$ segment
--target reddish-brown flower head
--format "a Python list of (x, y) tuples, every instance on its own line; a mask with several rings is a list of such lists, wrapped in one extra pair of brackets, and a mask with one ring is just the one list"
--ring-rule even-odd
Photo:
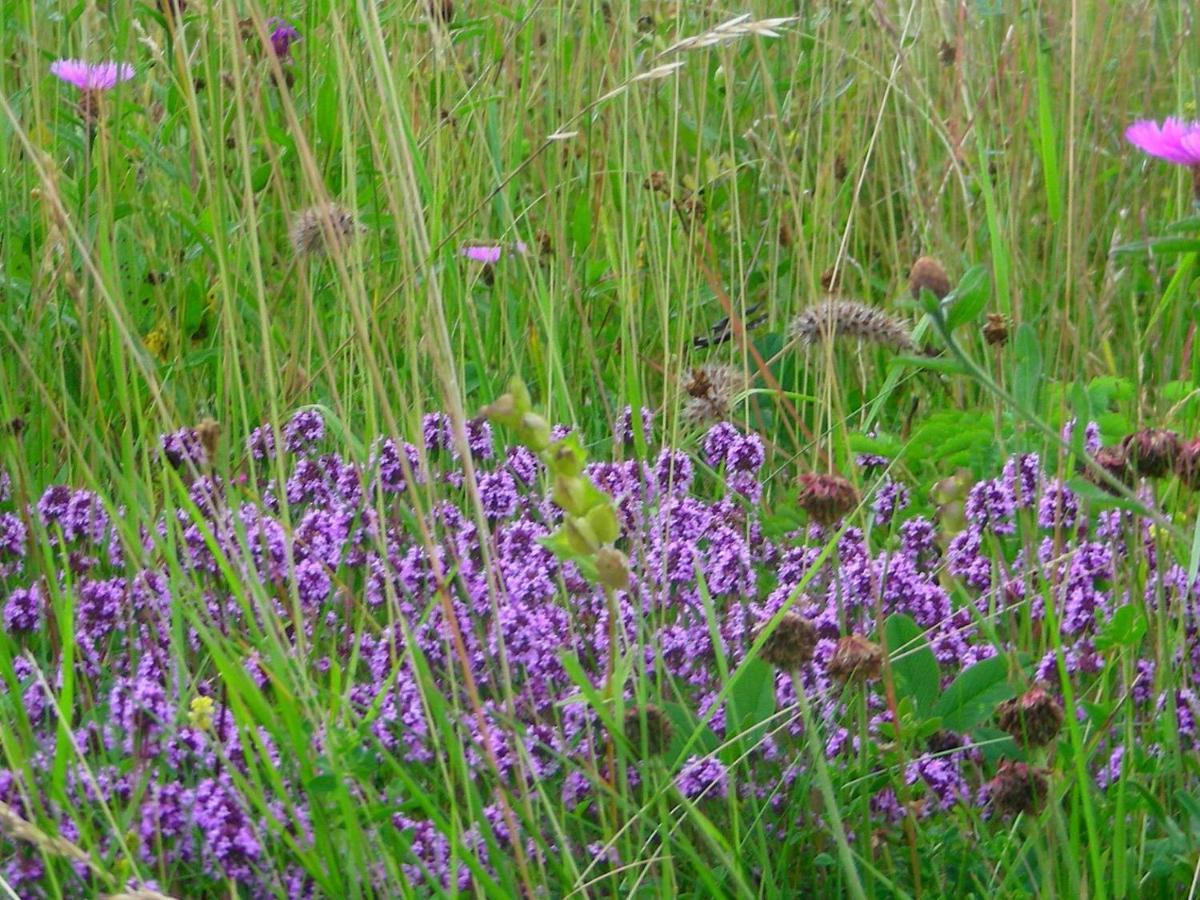
[(832, 474), (804, 473), (797, 478), (800, 489), (798, 499), (799, 506), (806, 511), (813, 520), (823, 526), (829, 526), (837, 522), (858, 506), (859, 499), (857, 492), (852, 484), (845, 478)]
[(842, 682), (852, 680), (864, 681), (877, 679), (882, 671), (883, 653), (881, 647), (857, 633), (840, 638), (828, 665), (828, 675)]
[(1007, 343), (1009, 335), (1009, 324), (1003, 315), (992, 313), (988, 315), (982, 332), (986, 342), (993, 346), (1002, 346)]
[(1130, 463), (1138, 475), (1149, 478), (1158, 478), (1167, 474), (1172, 468), (1179, 451), (1180, 443), (1178, 434), (1170, 430), (1146, 428), (1138, 431), (1124, 438), (1123, 445)]
[[(791, 672), (799, 669), (811, 660), (817, 641), (817, 633), (815, 627), (809, 620), (794, 612), (789, 612), (784, 615), (765, 641), (759, 653), (762, 659), (782, 670)], [(752, 639), (757, 640), (768, 623), (764, 622), (756, 628)]]
[(1049, 791), (1048, 779), (1043, 771), (1021, 762), (1001, 760), (996, 775), (988, 784), (990, 802), (1002, 816), (1012, 816), (1021, 813), (1034, 816), (1044, 807)]
[(911, 270), (909, 278), (909, 287), (914, 299), (919, 300), (923, 289), (927, 289), (940, 300), (946, 297), (952, 289), (952, 285), (942, 265), (935, 258), (923, 256), (916, 260)]
[(1175, 471), (1182, 484), (1192, 490), (1200, 490), (1200, 438), (1193, 438), (1182, 442), (1175, 460)]
[[(1122, 445), (1114, 445), (1100, 448), (1093, 456), (1093, 460), (1097, 466), (1121, 483), (1128, 486), (1132, 483), (1133, 471), (1129, 463), (1128, 455)], [(1110, 485), (1104, 480), (1100, 478), (1092, 468), (1088, 466), (1083, 473), (1085, 477), (1103, 489), (1112, 492)]]
[(1060, 731), (1063, 721), (1063, 709), (1056, 699), (1039, 686), (1035, 686), (1019, 697), (1005, 701), (997, 705), (995, 713), (996, 722), (1001, 729), (1012, 736), (1019, 745), (1027, 747), (1042, 747), (1053, 741)]

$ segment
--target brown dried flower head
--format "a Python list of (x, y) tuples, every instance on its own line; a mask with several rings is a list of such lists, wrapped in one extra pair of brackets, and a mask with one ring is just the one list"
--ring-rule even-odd
[(1160, 478), (1167, 474), (1173, 467), (1179, 451), (1180, 441), (1177, 433), (1169, 430), (1145, 428), (1129, 435), (1124, 439), (1123, 444), (1130, 464), (1138, 475), (1149, 478)]
[(939, 60), (942, 65), (947, 66), (953, 65), (957, 57), (957, 50), (955, 45), (944, 39), (939, 46), (938, 55)]
[(856, 489), (848, 480), (841, 476), (833, 474), (803, 473), (797, 479), (799, 487), (798, 505), (807, 512), (814, 521), (823, 526), (829, 526), (839, 521), (858, 506), (859, 499)]
[(1176, 474), (1184, 486), (1192, 490), (1200, 490), (1200, 438), (1194, 438), (1181, 442), (1175, 461), (1175, 470)]
[(983, 330), (983, 335), (987, 343), (992, 346), (1003, 346), (1007, 343), (1009, 336), (1009, 324), (1003, 315), (991, 313), (987, 317)]
[(932, 257), (922, 256), (916, 260), (910, 272), (909, 279), (909, 287), (914, 299), (919, 300), (923, 289), (927, 289), (940, 300), (945, 298), (951, 291), (952, 285), (941, 263)]
[(1056, 699), (1040, 686), (1035, 686), (1019, 697), (1004, 701), (996, 706), (995, 716), (998, 727), (1013, 737), (1017, 744), (1024, 747), (1040, 747), (1048, 745), (1055, 739), (1061, 729), (1063, 721), (1063, 709)]
[(697, 424), (725, 421), (730, 418), (732, 406), (738, 395), (746, 389), (747, 381), (741, 370), (727, 364), (715, 363), (705, 363), (687, 372), (683, 379), (682, 388), (687, 397), (681, 414), (685, 420)]
[(634, 752), (639, 755), (644, 752), (649, 756), (658, 756), (665, 752), (669, 746), (672, 734), (672, 728), (669, 718), (660, 708), (651, 704), (638, 707), (633, 707), (627, 710), (624, 719), (624, 733)]
[(1018, 814), (1036, 815), (1044, 807), (1049, 791), (1049, 783), (1044, 771), (1022, 762), (1001, 760), (996, 775), (988, 784), (989, 801), (1002, 816), (1014, 816)]
[[(792, 672), (801, 668), (811, 660), (818, 638), (816, 630), (812, 622), (795, 612), (787, 612), (780, 620), (775, 628), (766, 639), (760, 651), (761, 658), (768, 663), (784, 671)], [(764, 621), (755, 630), (753, 638), (756, 642), (769, 623)]]
[(359, 229), (353, 215), (343, 206), (332, 202), (313, 206), (297, 214), (292, 223), (289, 234), (291, 245), (296, 255), (300, 256), (312, 254), (320, 251), (327, 252), (345, 249)]
[(840, 681), (865, 681), (877, 679), (882, 671), (883, 655), (881, 647), (863, 636), (856, 633), (840, 638), (833, 654), (828, 663), (828, 675)]
[(790, 336), (804, 347), (810, 347), (830, 339), (847, 337), (905, 352), (914, 351), (916, 346), (905, 323), (882, 310), (861, 302), (841, 299), (828, 299), (810, 307), (793, 319), (789, 327)]
[(211, 461), (216, 460), (218, 444), (221, 432), (221, 426), (216, 420), (210, 417), (206, 417), (199, 422), (193, 430), (203, 449), (207, 459)]
[[(1131, 484), (1133, 479), (1133, 471), (1130, 466), (1128, 456), (1123, 446), (1119, 445), (1114, 445), (1100, 448), (1093, 456), (1094, 463), (1111, 476), (1121, 483), (1127, 486)], [(1113, 489), (1089, 467), (1084, 472), (1084, 477), (1111, 493)]]

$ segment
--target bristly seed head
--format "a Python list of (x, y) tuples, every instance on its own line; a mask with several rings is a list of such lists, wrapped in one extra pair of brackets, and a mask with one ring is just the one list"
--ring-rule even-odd
[(1180, 448), (1180, 442), (1178, 434), (1170, 430), (1145, 428), (1129, 435), (1124, 440), (1122, 445), (1134, 470), (1138, 475), (1149, 478), (1159, 478), (1167, 474), (1173, 467)]
[[(798, 670), (811, 661), (818, 639), (818, 635), (812, 622), (797, 613), (787, 612), (780, 620), (775, 628), (766, 639), (759, 654), (764, 661), (784, 671), (791, 672)], [(764, 621), (754, 631), (753, 640), (757, 641), (769, 623)]]
[(1035, 686), (1019, 697), (1004, 701), (996, 706), (995, 717), (998, 727), (1013, 737), (1017, 744), (1024, 747), (1042, 747), (1052, 742), (1060, 731), (1063, 721), (1063, 709), (1056, 699), (1039, 686)]
[(909, 279), (909, 287), (914, 299), (920, 300), (922, 289), (927, 289), (940, 300), (945, 298), (951, 291), (952, 285), (941, 263), (932, 257), (922, 256), (916, 260), (910, 272)]
[(996, 775), (988, 784), (988, 800), (1002, 816), (1014, 816), (1021, 813), (1034, 816), (1044, 807), (1049, 791), (1048, 779), (1043, 771), (1028, 764), (1005, 759), (1000, 762)]
[(301, 256), (323, 251), (327, 252), (341, 250), (352, 240), (359, 227), (349, 210), (337, 203), (325, 203), (308, 208), (297, 215), (293, 220), (290, 231), (290, 240), (295, 254)]
[(881, 673), (883, 660), (883, 648), (861, 635), (856, 633), (840, 638), (826, 670), (831, 677), (843, 682), (851, 680), (864, 681), (877, 679)]
[(907, 327), (903, 322), (884, 311), (861, 302), (841, 299), (829, 299), (808, 308), (794, 319), (789, 328), (790, 336), (807, 348), (831, 338), (850, 337), (903, 352), (912, 352), (916, 346)]
[(672, 726), (666, 714), (658, 707), (650, 704), (640, 707), (633, 707), (627, 710), (624, 719), (624, 734), (631, 745), (634, 753), (640, 756), (644, 752), (650, 757), (661, 755), (669, 746), (672, 734)]
[(726, 421), (730, 418), (732, 406), (738, 395), (746, 389), (747, 381), (742, 372), (733, 366), (719, 363), (706, 363), (690, 370), (683, 378), (682, 388), (688, 399), (684, 403), (682, 415), (685, 420), (697, 424)]
[(823, 526), (828, 526), (836, 523), (857, 507), (859, 499), (856, 489), (848, 480), (841, 476), (833, 474), (803, 473), (797, 479), (799, 486), (798, 505), (807, 512), (814, 521)]

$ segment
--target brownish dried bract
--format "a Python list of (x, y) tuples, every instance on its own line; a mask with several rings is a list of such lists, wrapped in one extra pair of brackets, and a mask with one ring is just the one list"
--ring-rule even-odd
[(653, 191), (666, 194), (670, 193), (668, 180), (666, 175), (663, 171), (655, 170), (648, 175), (644, 182), (644, 187)]
[(806, 348), (828, 339), (847, 337), (905, 352), (914, 351), (916, 346), (905, 323), (882, 310), (858, 301), (839, 299), (829, 299), (812, 306), (793, 319), (789, 327), (790, 336)]
[(1001, 760), (997, 774), (988, 784), (989, 801), (1002, 816), (1013, 816), (1019, 814), (1036, 815), (1044, 807), (1049, 791), (1048, 779), (1042, 770), (1023, 763), (1010, 760)]
[(640, 707), (634, 707), (627, 710), (624, 719), (624, 733), (634, 752), (639, 755), (644, 753), (651, 757), (660, 755), (666, 751), (670, 743), (672, 732), (672, 726), (666, 714), (659, 707), (650, 704)]
[(939, 46), (938, 54), (938, 58), (942, 65), (947, 66), (953, 65), (956, 60), (957, 54), (957, 49), (955, 45), (944, 39)]
[(1192, 490), (1200, 490), (1200, 438), (1193, 438), (1182, 442), (1175, 460), (1175, 472), (1184, 486)]
[(358, 225), (349, 210), (335, 202), (316, 205), (299, 213), (292, 222), (289, 237), (294, 252), (299, 256), (311, 254), (321, 251), (340, 250), (347, 246), (358, 230)]
[(685, 420), (697, 424), (729, 420), (733, 401), (746, 388), (746, 380), (741, 371), (731, 366), (718, 363), (706, 363), (689, 371), (684, 377), (682, 387), (688, 398), (683, 407), (682, 415)]
[(852, 680), (861, 681), (873, 680), (879, 677), (882, 669), (883, 653), (881, 647), (858, 633), (840, 638), (828, 665), (828, 674), (833, 678), (843, 682)]
[(995, 717), (998, 727), (1013, 737), (1017, 744), (1024, 747), (1041, 747), (1051, 743), (1057, 736), (1063, 724), (1063, 710), (1058, 701), (1041, 687), (1035, 686), (1019, 697), (1004, 701), (996, 706)]
[(1178, 434), (1170, 430), (1146, 428), (1138, 431), (1126, 437), (1122, 443), (1130, 464), (1138, 475), (1149, 478), (1158, 478), (1167, 474), (1174, 466), (1180, 447), (1180, 442)]
[(833, 474), (806, 473), (799, 476), (797, 480), (799, 486), (798, 505), (807, 512), (814, 521), (823, 526), (829, 526), (839, 521), (858, 506), (859, 499), (856, 489), (848, 480), (841, 476)]
[(983, 330), (983, 335), (987, 343), (992, 346), (1003, 346), (1007, 343), (1009, 336), (1009, 324), (1003, 315), (993, 313), (988, 315)]
[[(780, 620), (763, 644), (759, 655), (765, 661), (781, 670), (790, 672), (800, 669), (811, 660), (818, 638), (816, 630), (811, 621), (794, 612), (787, 612)], [(753, 640), (757, 642), (769, 622), (763, 622), (755, 629)]]
[(919, 300), (923, 289), (927, 290), (940, 300), (945, 298), (951, 291), (952, 285), (943, 266), (935, 258), (923, 256), (916, 260), (910, 272), (909, 279), (909, 288), (914, 299)]
[(221, 426), (217, 421), (211, 418), (205, 418), (198, 423), (193, 430), (203, 449), (207, 460), (212, 461), (216, 460), (217, 449), (221, 432)]
[[(1132, 483), (1133, 475), (1125, 449), (1120, 445), (1101, 447), (1093, 457), (1094, 464), (1122, 484), (1128, 486)], [(1099, 477), (1092, 467), (1087, 467), (1084, 472), (1085, 478), (1110, 493), (1114, 492), (1107, 481)]]

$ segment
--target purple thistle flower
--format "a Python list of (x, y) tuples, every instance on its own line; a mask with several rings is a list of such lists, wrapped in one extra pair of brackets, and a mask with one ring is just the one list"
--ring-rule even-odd
[(463, 256), (475, 262), (487, 265), (493, 265), (498, 262), (506, 249), (519, 254), (526, 254), (528, 247), (523, 241), (518, 240), (507, 247), (503, 245), (470, 245), (463, 247), (460, 251)]
[(118, 84), (134, 78), (135, 71), (132, 65), (118, 62), (90, 63), (75, 59), (59, 59), (51, 64), (50, 69), (52, 74), (82, 91), (103, 91), (112, 89)]
[(290, 46), (301, 39), (299, 32), (289, 23), (281, 17), (273, 17), (267, 21), (267, 26), (272, 28), (269, 38), (273, 51), (280, 60), (290, 59)]
[(1125, 136), (1128, 141), (1149, 155), (1180, 165), (1191, 166), (1200, 166), (1200, 122), (1188, 122), (1168, 116), (1160, 126), (1156, 121), (1144, 120), (1136, 121), (1126, 129)]

